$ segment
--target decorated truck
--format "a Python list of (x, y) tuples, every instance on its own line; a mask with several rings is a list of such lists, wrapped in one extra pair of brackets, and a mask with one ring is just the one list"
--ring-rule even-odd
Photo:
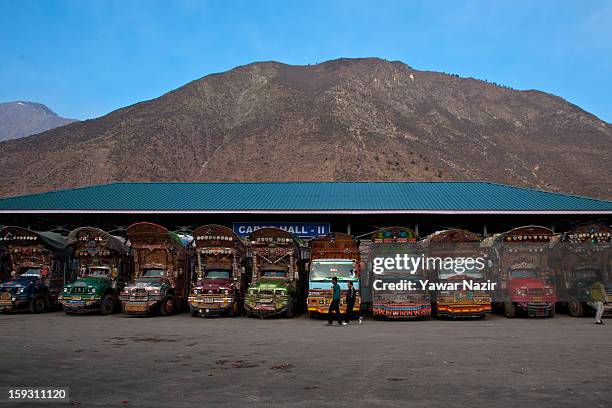
[(66, 314), (97, 311), (104, 315), (110, 314), (119, 309), (119, 295), (131, 277), (132, 267), (131, 257), (127, 256), (129, 249), (122, 239), (97, 228), (91, 227), (83, 227), (73, 230), (68, 236), (68, 243), (72, 251), (72, 256), (78, 263), (77, 281), (65, 284), (59, 299)]
[[(369, 248), (370, 254), (366, 255), (369, 260), (368, 272), (372, 275), (369, 280), (372, 292), (372, 312), (374, 318), (403, 319), (425, 318), (431, 315), (431, 302), (429, 290), (422, 290), (417, 281), (428, 279), (426, 271), (420, 268), (414, 271), (400, 270), (393, 268), (385, 268), (384, 272), (377, 271), (372, 265), (376, 258), (393, 258), (397, 256), (420, 257), (421, 253), (417, 235), (413, 230), (407, 228), (394, 226), (378, 230), (372, 234)], [(415, 283), (414, 290), (392, 290), (389, 286), (411, 281)]]
[[(598, 281), (604, 284), (610, 301), (612, 301), (612, 247), (611, 242), (612, 230), (604, 224), (588, 223), (575, 226), (572, 230), (555, 236), (555, 240), (552, 244), (552, 250), (551, 263), (556, 273), (559, 304), (567, 310), (571, 316), (580, 317), (587, 312), (594, 312), (589, 304), (591, 300), (591, 288)], [(604, 313), (609, 315), (612, 310), (612, 302), (604, 304)]]
[(229, 228), (219, 225), (206, 225), (196, 229), (194, 233), (196, 278), (195, 284), (191, 291), (188, 299), (192, 316), (202, 315), (207, 316), (236, 316), (240, 314), (244, 301), (246, 281), (245, 267), (246, 263), (246, 248), (241, 239)]
[[(451, 229), (435, 232), (421, 241), (421, 245), (432, 266), (430, 273), (434, 282), (445, 283), (458, 283), (469, 282), (472, 287), (482, 287), (485, 280), (486, 267), (485, 260), (480, 245), (481, 237), (477, 234), (463, 229)], [(460, 318), (481, 318), (491, 311), (491, 297), (488, 291), (467, 289), (462, 285), (450, 285), (449, 288), (461, 288), (454, 290), (444, 290), (432, 292), (432, 314), (437, 317)]]
[(134, 263), (134, 278), (124, 289), (120, 295), (123, 311), (127, 315), (136, 315), (147, 316), (158, 312), (163, 316), (169, 316), (186, 305), (190, 283), (190, 253), (178, 235), (169, 231), (163, 227), (152, 223), (140, 222), (127, 227), (127, 234)]
[(265, 317), (275, 315), (284, 315), (291, 318), (302, 301), (300, 278), (302, 265), (300, 257), (301, 253), (298, 243), (291, 233), (275, 228), (261, 228), (250, 234), (248, 238), (252, 257), (252, 271), (251, 282), (246, 294), (245, 309), (247, 316)]
[(499, 234), (487, 238), (482, 241), (481, 246), (489, 258), (488, 274), (491, 281), (497, 283), (496, 290), (493, 294), (493, 307), (502, 308), (505, 316), (511, 318), (517, 316), (518, 312), (523, 312), (530, 316), (544, 316), (553, 317), (555, 313), (555, 306), (557, 299), (553, 274), (549, 266), (549, 249), (553, 233), (549, 228), (538, 226), (524, 226)]
[(10, 270), (10, 278), (0, 285), (0, 311), (9, 311), (19, 309), (28, 309), (33, 313), (41, 313), (46, 311), (51, 307), (57, 305), (58, 297), (65, 282), (71, 279), (70, 260), (66, 238), (58, 233), (33, 231), (22, 227), (8, 226), (0, 230), (0, 239), (6, 247), (8, 254), (5, 259)]
[(348, 288), (348, 282), (352, 282), (357, 292), (357, 297), (353, 310), (358, 313), (361, 304), (359, 291), (360, 285), (360, 262), (359, 243), (353, 236), (341, 233), (330, 233), (324, 236), (310, 240), (310, 263), (308, 285), (307, 307), (309, 316), (313, 317), (320, 314), (327, 314), (332, 300), (332, 277), (337, 277), (342, 293), (340, 303), (340, 313), (346, 313), (345, 294)]

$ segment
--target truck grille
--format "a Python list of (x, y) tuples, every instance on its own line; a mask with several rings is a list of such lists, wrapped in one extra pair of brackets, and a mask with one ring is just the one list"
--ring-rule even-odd
[(73, 287), (71, 293), (86, 293), (86, 287)]
[(532, 295), (543, 295), (544, 293), (544, 289), (542, 288), (529, 288), (528, 291), (529, 294)]

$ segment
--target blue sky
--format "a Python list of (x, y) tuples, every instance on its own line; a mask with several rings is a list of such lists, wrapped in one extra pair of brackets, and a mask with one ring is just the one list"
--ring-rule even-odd
[(558, 95), (612, 123), (612, 1), (602, 1), (363, 1), (144, 1), (66, 0), (60, 1), (0, 0), (0, 101), (26, 100), (44, 103), (62, 116), (83, 119), (100, 116), (118, 108), (157, 97), (194, 79), (255, 61), (275, 60), (291, 64), (309, 64), (337, 58), (374, 56), (404, 62), (417, 69), (441, 71), (485, 79), (521, 89), (538, 89)]

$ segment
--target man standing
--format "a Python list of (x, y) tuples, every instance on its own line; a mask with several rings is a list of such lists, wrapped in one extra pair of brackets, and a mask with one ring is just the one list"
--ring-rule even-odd
[(593, 285), (591, 289), (591, 296), (592, 300), (591, 305), (596, 310), (595, 323), (598, 324), (604, 324), (601, 318), (603, 314), (604, 308), (604, 302), (607, 302), (607, 297), (604, 284), (598, 279)]
[(339, 325), (346, 325), (346, 323), (343, 323), (341, 319), (340, 310), (339, 306), (340, 302), (341, 291), (338, 282), (337, 277), (333, 276), (332, 279), (333, 286), (332, 289), (333, 293), (333, 297), (328, 310), (328, 325), (333, 325), (333, 321), (334, 317), (331, 312), (334, 312)]
[[(352, 281), (348, 281), (348, 288), (346, 296), (346, 310), (345, 321), (347, 325), (350, 319), (357, 317), (353, 311), (356, 300), (356, 289), (355, 289)], [(358, 316), (359, 324), (362, 324), (362, 316)]]

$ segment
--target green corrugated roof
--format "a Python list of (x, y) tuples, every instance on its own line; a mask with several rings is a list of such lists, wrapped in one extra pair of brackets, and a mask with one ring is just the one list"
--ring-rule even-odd
[(149, 211), (172, 212), (184, 211), (209, 212), (409, 212), (587, 212), (612, 213), (612, 202), (484, 182), (290, 182), (268, 183), (116, 183), (0, 199), (0, 213), (28, 211), (46, 212), (69, 211)]

